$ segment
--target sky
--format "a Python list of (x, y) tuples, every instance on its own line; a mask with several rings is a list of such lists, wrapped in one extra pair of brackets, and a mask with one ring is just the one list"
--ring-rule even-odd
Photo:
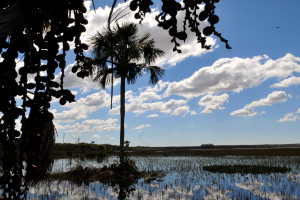
[[(181, 54), (172, 51), (173, 45), (167, 32), (157, 26), (155, 19), (161, 2), (156, 0), (151, 14), (147, 14), (142, 25), (138, 25), (141, 36), (148, 31), (155, 40), (157, 47), (165, 51), (165, 56), (158, 59), (155, 64), (162, 66), (165, 70), (165, 74), (162, 79), (157, 85), (149, 85), (149, 75), (145, 74), (133, 85), (126, 85), (126, 93), (125, 140), (129, 140), (131, 146), (197, 146), (210, 143), (217, 145), (252, 144), (277, 144), (300, 143), (300, 47), (299, 0), (290, 0), (286, 2), (275, 0), (254, 0), (250, 1), (230, 0), (222, 0), (217, 4), (216, 13), (220, 19), (219, 23), (214, 27), (228, 40), (233, 49), (227, 50), (224, 43), (214, 36), (207, 38), (212, 47), (209, 51), (201, 49), (201, 45), (196, 43), (196, 39), (190, 33), (186, 42), (181, 44)], [(102, 144), (119, 144), (119, 98), (120, 83), (115, 80), (113, 102), (113, 108), (110, 110), (110, 87), (103, 90), (91, 78), (82, 80), (70, 71), (74, 61), (74, 55), (70, 52), (67, 57), (68, 67), (66, 71), (65, 87), (71, 90), (76, 96), (76, 102), (62, 106), (54, 99), (50, 109), (55, 115), (54, 120), (58, 134), (55, 142), (82, 142)], [(97, 10), (93, 9), (90, 1), (85, 1), (88, 11), (85, 16), (88, 20), (87, 31), (82, 36), (82, 40), (87, 42), (97, 31), (101, 31), (106, 24), (112, 1), (104, 0), (95, 0)], [(138, 23), (133, 17), (134, 13), (128, 10), (129, 1), (125, 2), (119, 0), (117, 6), (125, 15), (119, 22), (126, 21)], [(61, 78), (58, 73), (56, 79)]]

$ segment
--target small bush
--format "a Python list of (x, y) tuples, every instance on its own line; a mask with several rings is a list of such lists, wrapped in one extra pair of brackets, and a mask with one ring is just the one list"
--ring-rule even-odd
[(204, 165), (203, 170), (215, 173), (227, 173), (232, 174), (236, 173), (245, 174), (261, 174), (280, 173), (286, 173), (291, 171), (291, 169), (287, 167), (269, 166), (249, 165), (213, 165), (211, 166), (205, 166)]

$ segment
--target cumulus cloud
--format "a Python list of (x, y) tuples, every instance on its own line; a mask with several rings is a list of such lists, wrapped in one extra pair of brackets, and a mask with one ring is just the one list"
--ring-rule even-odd
[[(139, 115), (140, 114), (150, 111), (154, 111), (164, 113), (170, 113), (174, 111), (174, 109), (187, 104), (187, 100), (178, 100), (172, 99), (166, 102), (162, 101), (159, 101), (151, 103), (141, 101), (138, 99), (126, 105), (126, 112), (132, 112)], [(119, 106), (110, 110), (109, 113), (113, 115), (119, 114), (120, 107)]]
[(148, 115), (147, 118), (155, 118), (160, 116), (157, 114), (150, 114), (152, 115)]
[(221, 110), (226, 108), (220, 106), (229, 101), (228, 100), (229, 95), (225, 93), (221, 95), (207, 95), (201, 98), (199, 102), (197, 103), (201, 106), (203, 106), (205, 107), (203, 111), (200, 113), (211, 113), (216, 110)]
[(239, 110), (233, 111), (230, 115), (234, 116), (238, 116), (251, 117), (257, 115), (257, 111), (256, 113), (253, 108), (256, 107), (266, 106), (270, 106), (277, 103), (281, 103), (287, 101), (287, 94), (283, 91), (274, 91), (265, 98), (258, 100), (246, 105), (245, 107)]
[(292, 85), (299, 85), (300, 83), (300, 77), (297, 77), (294, 76), (290, 77), (281, 81), (282, 82), (276, 83), (270, 86), (271, 88), (286, 87), (290, 87)]
[[(159, 13), (157, 9), (152, 9), (152, 12), (147, 14), (141, 25), (137, 26), (139, 27), (140, 35), (142, 35), (146, 33), (150, 33), (157, 43), (157, 47), (165, 51), (165, 56), (157, 60), (156, 64), (161, 65), (168, 64), (166, 65), (172, 66), (181, 61), (191, 56), (199, 56), (205, 53), (212, 51), (216, 46), (216, 40), (209, 36), (207, 39), (208, 44), (213, 46), (212, 50), (208, 51), (201, 48), (201, 45), (197, 43), (196, 38), (191, 34), (187, 34), (191, 36), (181, 45), (182, 54), (172, 51), (174, 44), (171, 43), (172, 38), (169, 36), (168, 32), (157, 26), (155, 18)], [(110, 7), (106, 6), (103, 8), (99, 7), (96, 12), (92, 9), (89, 8), (89, 11), (85, 15), (89, 22), (89, 23), (86, 27), (86, 32), (82, 36), (82, 42), (88, 42), (90, 37), (96, 34), (96, 32), (107, 25), (107, 21), (110, 11)], [(121, 10), (120, 16), (125, 16), (118, 20), (118, 23), (121, 24), (124, 22), (130, 22), (139, 23), (134, 17), (135, 12), (130, 11), (129, 6), (130, 1), (126, 1), (128, 2), (118, 4), (115, 9), (116, 12), (115, 17)], [(178, 16), (178, 21), (182, 22), (184, 18), (184, 12), (180, 12)], [(202, 29), (208, 24), (204, 21), (199, 29)], [(89, 2), (86, 6), (92, 6)], [(183, 27), (180, 23), (178, 27)], [(116, 25), (113, 22), (112, 25)]]
[(139, 130), (143, 129), (147, 127), (151, 127), (151, 124), (143, 124), (137, 127), (133, 128), (135, 130)]
[(231, 113), (229, 114), (232, 116), (236, 116), (251, 117), (256, 116), (257, 114), (252, 107), (245, 106), (245, 107), (239, 110), (234, 111)]
[(285, 114), (285, 115), (284, 117), (279, 119), (277, 122), (290, 122), (295, 121), (299, 119), (300, 119), (300, 116), (296, 114), (299, 114), (300, 112), (300, 107), (295, 113), (291, 113)]
[(119, 130), (119, 128), (118, 119), (114, 119), (110, 118), (106, 120), (98, 120), (94, 119), (86, 120), (80, 123), (69, 124), (65, 125), (60, 125), (59, 128), (60, 131), (63, 131), (67, 133), (75, 133), (94, 132), (105, 132)]
[(95, 139), (100, 139), (102, 137), (100, 135), (96, 134), (95, 134), (90, 138)]
[(283, 57), (273, 60), (266, 55), (260, 56), (256, 56), (252, 58), (240, 58), (236, 57), (232, 58), (223, 58), (218, 60), (211, 66), (204, 67), (195, 72), (192, 76), (178, 82), (173, 82), (169, 84), (165, 95), (179, 95), (187, 98), (191, 98), (209, 94), (216, 94), (222, 92), (229, 92), (229, 91), (238, 93), (246, 88), (256, 87), (266, 80), (273, 78), (284, 78), (290, 76), (296, 72), (300, 72), (300, 58), (288, 53)]
[[(140, 93), (138, 97), (139, 100), (145, 102), (143, 101), (154, 100), (159, 100), (165, 97), (163, 93), (165, 89), (169, 84), (169, 82), (164, 82), (160, 80), (157, 84), (153, 86), (149, 86), (144, 88), (140, 88), (139, 91)], [(136, 99), (136, 97), (135, 97), (131, 99), (133, 100), (132, 101)], [(163, 94), (158, 94), (161, 93)]]
[[(80, 88), (82, 93), (86, 93), (87, 92), (91, 89), (96, 89), (100, 90), (101, 88), (98, 83), (93, 81), (93, 78), (89, 77), (84, 78), (84, 79), (77, 77), (76, 73), (73, 73), (72, 71), (72, 67), (76, 64), (74, 63), (67, 66), (64, 73), (65, 77), (64, 78), (64, 88)], [(55, 76), (55, 81), (60, 82), (61, 74), (61, 72)], [(120, 81), (119, 79), (115, 79), (114, 81), (114, 85), (116, 85), (120, 83)], [(106, 87), (110, 88), (110, 84)]]
[(298, 117), (300, 116), (293, 114), (295, 113), (288, 113), (287, 115), (286, 113), (284, 117), (279, 119), (278, 122), (282, 122), (295, 121), (300, 118)]
[(80, 98), (77, 102), (74, 102), (70, 104), (65, 104), (67, 105), (63, 106), (69, 109), (61, 112), (57, 112), (57, 110), (52, 110), (55, 116), (55, 121), (60, 122), (72, 122), (83, 119), (87, 118), (89, 113), (95, 112), (101, 108), (106, 107), (110, 105), (110, 95), (108, 94), (104, 91), (99, 91), (101, 92), (94, 93), (84, 98)]
[(186, 115), (186, 114), (191, 112), (189, 108), (189, 106), (181, 106), (175, 109), (174, 110), (171, 115), (178, 116), (184, 114), (182, 115)]
[[(153, 111), (163, 113), (176, 115), (188, 113), (195, 114), (195, 111), (190, 111), (187, 105), (187, 100), (179, 99), (173, 99), (162, 101), (165, 97), (164, 92), (170, 82), (159, 81), (157, 85), (140, 88), (138, 94), (136, 94), (131, 91), (127, 91), (125, 96), (126, 96), (127, 103), (125, 107), (127, 112), (132, 112), (138, 115), (146, 112)], [(120, 106), (117, 106), (109, 111), (109, 114), (114, 115), (119, 115), (120, 111)], [(155, 115), (149, 117), (157, 117)]]
[[(64, 73), (65, 74), (64, 81), (64, 87), (67, 88), (76, 88), (80, 87), (85, 89), (83, 90), (88, 90), (88, 88), (100, 89), (99, 85), (95, 82), (93, 82), (91, 78), (86, 78), (84, 79), (77, 77), (76, 73), (73, 73), (71, 70), (75, 63), (74, 63), (67, 66)], [(60, 82), (61, 76), (61, 72), (58, 74), (57, 74), (54, 81), (59, 82)]]

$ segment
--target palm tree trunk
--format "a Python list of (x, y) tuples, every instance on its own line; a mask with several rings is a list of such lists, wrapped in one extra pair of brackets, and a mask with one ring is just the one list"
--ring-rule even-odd
[(124, 161), (124, 144), (125, 128), (124, 129), (125, 123), (125, 77), (123, 74), (121, 77), (121, 81), (120, 98), (120, 121), (121, 119), (120, 128), (120, 163), (122, 164)]

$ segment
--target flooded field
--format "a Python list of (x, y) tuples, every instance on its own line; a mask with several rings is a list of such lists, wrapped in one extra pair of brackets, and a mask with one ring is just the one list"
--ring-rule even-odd
[[(55, 181), (40, 183), (34, 187), (29, 189), (28, 199), (105, 199), (109, 200), (114, 199), (125, 199), (120, 196), (120, 192), (126, 192), (126, 199), (165, 200), (170, 199), (192, 199), (196, 200), (207, 199), (300, 199), (300, 156), (286, 157), (281, 156), (273, 157), (248, 157), (236, 156), (214, 157), (168, 157), (156, 156), (140, 157), (131, 157), (137, 164), (138, 169), (145, 171), (163, 171), (166, 175), (162, 178), (158, 178), (154, 180), (148, 180), (140, 179), (133, 185), (128, 188), (123, 188), (113, 187), (97, 182), (79, 185), (66, 181)], [(282, 174), (281, 173), (263, 174), (240, 174), (212, 173), (203, 170), (203, 166), (216, 165), (236, 165), (234, 164), (249, 165), (282, 166), (291, 168), (290, 172)], [(109, 157), (103, 160), (88, 160), (66, 159), (55, 160), (53, 171), (66, 171), (79, 164), (91, 167), (101, 167), (116, 162), (117, 157)]]

